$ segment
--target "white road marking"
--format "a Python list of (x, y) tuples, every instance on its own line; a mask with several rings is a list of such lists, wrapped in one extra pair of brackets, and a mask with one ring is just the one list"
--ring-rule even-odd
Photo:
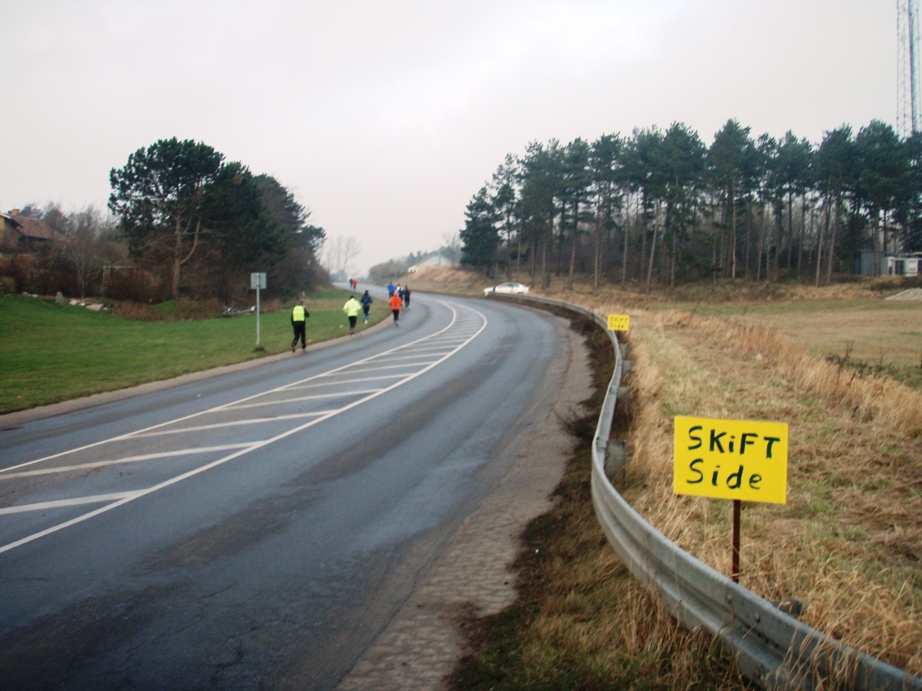
[(415, 350), (413, 354), (402, 356), (390, 356), (387, 361), (410, 360), (415, 359), (430, 353), (440, 352), (450, 350), (452, 347), (438, 347), (440, 348), (419, 349)]
[(431, 364), (435, 360), (426, 360), (422, 361), (412, 362), (390, 365), (383, 365), (373, 364), (373, 366), (368, 368), (356, 368), (353, 372), (361, 373), (368, 372), (372, 372), (380, 370), (387, 370), (398, 369), (421, 366)]
[(225, 410), (237, 410), (276, 405), (280, 405), (310, 400), (316, 400), (339, 397), (345, 397), (373, 393), (381, 389), (362, 389), (360, 390), (322, 394), (282, 399), (264, 402), (243, 404)]
[[(416, 354), (421, 355), (440, 355), (451, 350), (454, 347), (449, 345), (450, 346), (441, 346), (437, 348), (422, 349)], [(393, 358), (396, 359), (402, 359), (400, 358)]]
[(108, 460), (36, 470), (0, 475), (0, 481), (10, 479), (68, 472), (94, 468), (168, 458), (187, 456), (248, 447), (251, 444), (242, 443), (225, 445), (184, 449), (173, 451), (130, 456), (115, 460)]
[(394, 375), (383, 375), (375, 377), (367, 377), (352, 379), (345, 379), (326, 382), (320, 382), (303, 385), (293, 386), (285, 390), (296, 390), (330, 386), (335, 386), (343, 384), (360, 383), (385, 379), (399, 379), (406, 375), (398, 374)]
[(142, 491), (133, 491), (71, 498), (52, 501), (0, 508), (0, 515), (38, 511), (94, 503), (100, 503), (109, 502), (134, 498), (139, 495)]
[(305, 413), (270, 416), (203, 425), (193, 426), (168, 430), (160, 430), (134, 435), (130, 438), (146, 438), (179, 434), (245, 425), (251, 425), (321, 416), (338, 412), (342, 409), (334, 409)]

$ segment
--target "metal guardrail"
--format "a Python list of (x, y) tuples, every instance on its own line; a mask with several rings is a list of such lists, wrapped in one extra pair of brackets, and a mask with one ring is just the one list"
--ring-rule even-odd
[(699, 626), (718, 636), (735, 653), (737, 666), (744, 675), (764, 688), (799, 689), (810, 691), (815, 689), (922, 690), (922, 679), (847, 646), (799, 621), (700, 561), (671, 542), (648, 523), (626, 502), (608, 479), (605, 467), (613, 416), (624, 367), (622, 352), (615, 332), (607, 332), (607, 323), (603, 317), (577, 305), (547, 298), (517, 296), (509, 300), (563, 308), (577, 312), (594, 321), (610, 335), (616, 355), (615, 370), (603, 403), (592, 447), (592, 497), (597, 518), (610, 543), (636, 579), (645, 587), (657, 591), (674, 617), (690, 629)]

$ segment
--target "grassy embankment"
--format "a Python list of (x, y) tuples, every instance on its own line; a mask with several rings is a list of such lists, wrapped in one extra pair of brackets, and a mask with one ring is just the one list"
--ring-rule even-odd
[[(922, 302), (888, 302), (882, 298), (912, 284), (883, 281), (848, 284), (818, 290), (795, 285), (692, 286), (649, 295), (609, 287), (594, 295), (585, 280), (570, 293), (559, 278), (545, 294), (585, 305), (600, 313), (631, 313), (630, 347), (634, 362), (632, 419), (626, 423), (630, 458), (625, 496), (658, 530), (724, 574), (729, 571), (730, 503), (672, 494), (672, 419), (675, 414), (789, 422), (791, 443), (787, 505), (743, 504), (742, 584), (768, 599), (801, 598), (804, 622), (918, 675), (922, 672), (922, 524), (922, 450), (922, 393), (898, 382), (917, 382)], [(519, 600), (498, 617), (473, 621), (472, 653), (454, 676), (458, 688), (516, 688), (527, 684), (543, 688), (736, 688), (742, 683), (715, 661), (707, 640), (677, 629), (658, 604), (629, 580), (594, 525), (588, 489), (588, 454), (582, 452), (559, 487), (557, 508), (530, 525), (517, 566)], [(487, 282), (467, 276), (458, 292), (471, 294)], [(433, 288), (450, 291), (449, 280)]]
[[(160, 305), (158, 313), (168, 319), (160, 321), (128, 319), (107, 312), (93, 312), (78, 306), (62, 306), (44, 300), (13, 295), (0, 298), (0, 414), (131, 386), (284, 352), (290, 348), (292, 333), (288, 308), (260, 315), (260, 348), (256, 347), (256, 315), (188, 320), (169, 320), (175, 304)], [(311, 316), (307, 324), (307, 337), (315, 343), (344, 335), (349, 324), (341, 309), (350, 292), (334, 289), (308, 296), (304, 301)], [(372, 325), (388, 315), (384, 308), (376, 304), (372, 308)], [(358, 331), (366, 328), (359, 319)]]

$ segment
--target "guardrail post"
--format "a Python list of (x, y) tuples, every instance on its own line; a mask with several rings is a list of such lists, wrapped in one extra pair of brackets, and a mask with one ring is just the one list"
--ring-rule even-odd
[(605, 446), (604, 453), (605, 462), (604, 465), (605, 474), (613, 484), (616, 482), (623, 486), (626, 482), (627, 444), (626, 440), (608, 440)]

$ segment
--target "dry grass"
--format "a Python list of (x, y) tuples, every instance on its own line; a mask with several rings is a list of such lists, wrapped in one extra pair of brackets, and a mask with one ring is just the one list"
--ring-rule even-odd
[(725, 281), (712, 290), (712, 286), (698, 284), (654, 291), (646, 296), (637, 285), (624, 292), (615, 286), (604, 286), (595, 294), (588, 282), (578, 282), (572, 291), (567, 291), (565, 281), (556, 278), (549, 290), (540, 293), (606, 309), (608, 305), (619, 305), (622, 309), (645, 308), (653, 311), (675, 309), (703, 316), (726, 317), (736, 323), (753, 324), (778, 329), (806, 347), (813, 356), (843, 361), (857, 371), (884, 374), (922, 390), (922, 301), (890, 301), (883, 299), (920, 283), (918, 278), (908, 279), (885, 277), (816, 288), (799, 284), (755, 284), (739, 281)]
[(629, 441), (632, 454), (625, 497), (654, 525), (676, 543), (724, 573), (729, 573), (730, 503), (694, 497), (675, 497), (672, 490), (672, 416), (681, 415), (789, 422), (791, 440), (787, 505), (744, 504), (742, 584), (771, 601), (795, 595), (805, 602), (804, 622), (911, 672), (922, 674), (922, 573), (922, 445), (922, 394), (883, 378), (863, 379), (826, 361), (810, 356), (806, 349), (774, 330), (677, 312), (657, 313), (636, 309), (632, 313), (631, 355), (635, 362), (634, 388), (635, 418)]
[(850, 300), (836, 299), (823, 300), (817, 299), (775, 304), (719, 304), (677, 305), (677, 308), (704, 316), (720, 316), (730, 319), (735, 323), (759, 325), (777, 329), (807, 348), (812, 355), (837, 361), (857, 371), (884, 374), (922, 389), (922, 301), (888, 301), (877, 298), (862, 297)]
[[(571, 294), (597, 298), (605, 302), (613, 302), (627, 306), (646, 307), (681, 305), (696, 305), (792, 304), (800, 302), (821, 301), (879, 300), (920, 285), (920, 278), (885, 277), (873, 279), (856, 278), (852, 281), (817, 287), (811, 285), (793, 282), (756, 283), (739, 279), (724, 279), (716, 283), (694, 283), (678, 285), (674, 287), (654, 287), (648, 295), (644, 293), (642, 284), (629, 281), (623, 291), (618, 283), (603, 282), (598, 291), (593, 291), (591, 278), (583, 276), (576, 277), (572, 292), (568, 288), (568, 279), (563, 276), (552, 276), (550, 287), (545, 292), (556, 295)], [(526, 276), (521, 282), (530, 283)]]
[[(649, 294), (644, 294), (642, 285), (629, 282), (625, 291), (618, 284), (604, 284), (594, 293), (589, 278), (578, 276), (571, 292), (566, 277), (553, 276), (549, 290), (541, 290), (528, 274), (521, 274), (512, 279), (531, 285), (533, 293), (601, 306), (615, 304), (624, 308), (677, 309), (705, 316), (725, 316), (737, 322), (777, 328), (808, 348), (813, 356), (842, 360), (857, 371), (884, 374), (922, 390), (922, 301), (888, 301), (883, 299), (910, 287), (922, 285), (920, 278), (883, 277), (817, 287), (796, 283), (759, 283), (726, 280), (714, 285), (707, 283), (655, 289)], [(483, 288), (505, 280), (505, 276), (488, 279), (480, 273), (445, 267), (421, 267), (418, 273), (400, 279), (421, 291), (444, 292), (466, 295), (481, 295)]]
[(491, 281), (482, 274), (455, 267), (423, 266), (418, 268), (417, 272), (403, 276), (399, 282), (403, 285), (408, 285), (414, 291), (439, 293), (444, 292), (461, 295), (482, 295), (483, 288), (501, 282), (500, 280)]

